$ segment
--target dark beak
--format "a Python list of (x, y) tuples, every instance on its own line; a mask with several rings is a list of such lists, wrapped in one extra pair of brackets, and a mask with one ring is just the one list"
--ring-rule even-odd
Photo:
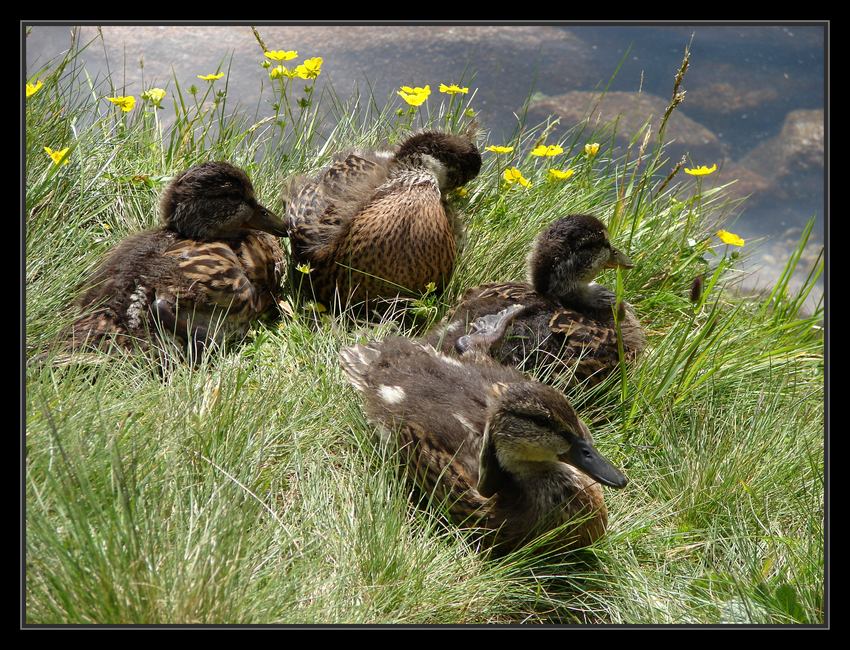
[(584, 440), (578, 439), (573, 443), (569, 452), (559, 456), (559, 460), (575, 467), (606, 486), (617, 488), (622, 488), (627, 485), (628, 479), (595, 449), (592, 444)]
[(288, 237), (289, 233), (285, 222), (272, 212), (266, 208), (260, 205), (255, 211), (250, 220), (246, 223), (246, 227), (264, 231), (280, 237)]
[(633, 268), (634, 265), (630, 258), (616, 248), (611, 247), (611, 253), (609, 258), (604, 267), (607, 268), (616, 268), (620, 267), (625, 268)]

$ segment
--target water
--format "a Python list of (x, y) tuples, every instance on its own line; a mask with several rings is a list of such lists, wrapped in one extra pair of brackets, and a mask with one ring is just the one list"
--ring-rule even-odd
[[(632, 102), (637, 91), (666, 103), (685, 47), (693, 34), (691, 64), (683, 84), (687, 96), (671, 122), (671, 130), (682, 143), (695, 136), (687, 150), (710, 159), (692, 162), (720, 165), (720, 172), (705, 180), (718, 183), (741, 178), (733, 192), (752, 195), (734, 227), (745, 239), (768, 238), (751, 260), (758, 270), (749, 281), (750, 286), (763, 285), (777, 276), (807, 219), (818, 218), (804, 261), (813, 262), (823, 241), (824, 196), (823, 191), (824, 28), (819, 26), (697, 27), (618, 26), (464, 27), (265, 26), (258, 28), (269, 48), (299, 50), (299, 60), (322, 55), (324, 64), (318, 87), (330, 80), (343, 98), (355, 88), (371, 85), (377, 98), (389, 97), (400, 85), (430, 85), (435, 94), (440, 83), (460, 82), (478, 89), (474, 104), (493, 144), (506, 140), (516, 127), (516, 112), (529, 92), (558, 106), (558, 97), (570, 93), (561, 108), (570, 115), (589, 95), (574, 94), (609, 89), (624, 109)], [(125, 93), (138, 95), (143, 87), (172, 85), (173, 73), (183, 86), (204, 84), (195, 75), (211, 72), (232, 56), (228, 97), (253, 112), (259, 101), (262, 53), (249, 27), (184, 27), (124, 26), (102, 28), (104, 42), (96, 41), (82, 55), (93, 77), (111, 72), (116, 83), (124, 82)], [(69, 47), (70, 27), (35, 26), (25, 43), (28, 74)], [(98, 35), (95, 27), (80, 28), (83, 44)], [(261, 100), (260, 111), (271, 111)]]

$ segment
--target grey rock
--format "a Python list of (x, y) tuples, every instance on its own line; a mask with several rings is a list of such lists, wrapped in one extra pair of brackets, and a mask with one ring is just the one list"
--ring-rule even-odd
[[(599, 92), (575, 91), (535, 101), (529, 106), (529, 124), (544, 120), (549, 114), (560, 118), (562, 129), (578, 125), (586, 126), (587, 140), (594, 131), (617, 120), (617, 145), (624, 147), (647, 121), (651, 120), (654, 142), (669, 100), (640, 92), (610, 92), (601, 97)], [(665, 134), (665, 141), (670, 142), (665, 153), (674, 161), (686, 154), (695, 165), (710, 164), (723, 161), (725, 155), (724, 148), (714, 133), (685, 115), (680, 108), (674, 111), (668, 122)]]
[(708, 116), (737, 114), (776, 102), (795, 90), (793, 81), (779, 70), (772, 70), (768, 76), (758, 69), (737, 67), (729, 64), (694, 65), (685, 78), (684, 87), (687, 91), (685, 105), (686, 109), (696, 115), (704, 113)]
[(779, 135), (761, 144), (748, 154), (739, 162), (739, 166), (772, 177), (772, 184), (765, 190), (774, 199), (791, 200), (820, 195), (823, 191), (824, 151), (824, 112), (820, 110), (796, 110), (788, 114)]

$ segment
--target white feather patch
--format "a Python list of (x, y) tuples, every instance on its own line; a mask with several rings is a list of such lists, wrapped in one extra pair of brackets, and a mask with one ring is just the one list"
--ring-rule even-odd
[(445, 188), (447, 181), (447, 175), (448, 177), (446, 166), (440, 161), (434, 157), (428, 154), (423, 154), (422, 158), (425, 168), (432, 172), (436, 178), (441, 189)]
[(378, 390), (379, 397), (389, 404), (397, 404), (404, 400), (406, 396), (404, 389), (399, 386), (393, 386), (381, 385)]
[(138, 285), (137, 289), (130, 295), (130, 305), (127, 310), (128, 324), (130, 328), (139, 328), (141, 325), (141, 318), (145, 307), (144, 303), (146, 296), (146, 288), (142, 285)]
[(467, 431), (476, 436), (478, 436), (480, 432), (475, 428), (469, 420), (462, 415), (458, 413), (453, 413), (453, 416)]

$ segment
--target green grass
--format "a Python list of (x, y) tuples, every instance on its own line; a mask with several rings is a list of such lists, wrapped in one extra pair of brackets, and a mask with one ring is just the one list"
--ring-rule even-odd
[[(258, 324), (245, 343), (212, 354), (195, 367), (173, 362), (162, 371), (145, 359), (119, 358), (88, 365), (29, 364), (26, 379), (26, 623), (721, 623), (824, 623), (823, 312), (802, 316), (798, 310), (822, 270), (822, 261), (802, 291), (790, 295), (786, 283), (797, 262), (763, 301), (743, 301), (728, 290), (741, 278), (740, 260), (713, 236), (718, 225), (742, 210), (719, 191), (705, 191), (678, 175), (663, 185), (673, 165), (657, 147), (664, 135), (639, 133), (626, 156), (611, 158), (612, 127), (567, 134), (556, 166), (576, 170), (566, 183), (545, 182), (547, 162), (526, 155), (549, 127), (519, 126), (512, 141), (513, 155), (484, 154), (485, 167), (458, 204), (467, 216), (468, 238), (449, 290), (442, 297), (426, 296), (410, 308), (419, 317), (367, 327), (347, 316), (318, 315), (297, 307), (278, 324)], [(606, 490), (610, 533), (583, 555), (543, 558), (526, 549), (494, 562), (477, 553), (471, 537), (451, 526), (434, 510), (414, 506), (391, 453), (381, 447), (336, 362), (341, 346), (394, 332), (415, 335), (442, 316), (465, 288), (487, 281), (522, 278), (529, 242), (544, 225), (570, 212), (592, 212), (611, 225), (612, 237), (637, 263), (633, 270), (600, 278), (634, 304), (647, 330), (650, 345), (639, 363), (590, 390), (579, 387), (568, 392), (604, 454), (626, 470), (631, 482), (623, 491)], [(156, 197), (169, 176), (199, 161), (224, 157), (248, 169), (263, 203), (280, 210), (284, 179), (322, 166), (337, 149), (395, 140), (420, 125), (464, 130), (475, 98), (453, 103), (435, 93), (419, 111), (396, 113), (398, 96), (381, 110), (370, 93), (343, 100), (323, 81), (304, 94), (305, 81), (267, 83), (265, 97), (253, 110), (227, 103), (226, 78), (193, 94), (173, 78), (165, 103), (177, 107), (175, 121), (165, 125), (148, 103), (125, 115), (101, 98), (124, 93), (108, 79), (90, 80), (74, 50), (33, 76), (45, 86), (27, 101), (26, 293), (28, 358), (42, 354), (71, 317), (76, 287), (107, 249), (129, 233), (156, 224)], [(515, 165), (535, 184), (527, 190), (502, 186), (501, 172)], [(69, 164), (56, 167), (42, 148), (71, 147)], [(705, 287), (696, 305), (687, 298), (693, 281), (702, 274)], [(583, 144), (601, 142), (600, 154), (588, 159)]]

